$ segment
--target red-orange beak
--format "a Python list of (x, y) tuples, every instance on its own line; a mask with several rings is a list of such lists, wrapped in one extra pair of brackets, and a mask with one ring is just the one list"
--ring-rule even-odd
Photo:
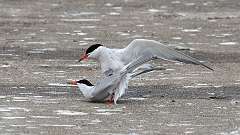
[(77, 85), (77, 81), (75, 80), (70, 80), (68, 83), (72, 85)]
[(85, 60), (87, 60), (88, 56), (87, 54), (83, 54), (83, 56), (82, 54), (79, 60), (79, 62)]

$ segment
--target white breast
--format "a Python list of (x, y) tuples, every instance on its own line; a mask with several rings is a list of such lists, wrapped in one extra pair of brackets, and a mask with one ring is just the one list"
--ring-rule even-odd
[(119, 49), (111, 49), (107, 48), (103, 50), (101, 54), (99, 60), (101, 67), (102, 73), (103, 73), (109, 70), (113, 70), (113, 72), (117, 72), (121, 70), (122, 68), (123, 66), (124, 68), (124, 63), (119, 59), (122, 58), (118, 56), (122, 54), (120, 53)]

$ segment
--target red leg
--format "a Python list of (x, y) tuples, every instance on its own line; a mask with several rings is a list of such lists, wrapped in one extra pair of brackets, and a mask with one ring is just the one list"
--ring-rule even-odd
[(106, 104), (110, 107), (113, 105), (114, 101), (114, 92), (106, 102)]

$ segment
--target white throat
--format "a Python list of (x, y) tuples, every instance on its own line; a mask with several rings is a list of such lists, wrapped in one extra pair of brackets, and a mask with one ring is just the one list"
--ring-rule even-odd
[(88, 98), (92, 98), (93, 96), (92, 95), (92, 91), (93, 93), (94, 87), (92, 86), (88, 86), (84, 84), (77, 84), (80, 90), (84, 96), (84, 97)]

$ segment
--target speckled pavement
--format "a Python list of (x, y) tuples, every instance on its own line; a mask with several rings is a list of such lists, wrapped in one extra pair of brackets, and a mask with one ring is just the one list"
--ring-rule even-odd
[[(25, 0), (18, 1), (14, 0), (9, 1), (0, 0), (0, 135), (89, 135), (181, 135), (185, 134), (200, 135), (239, 135), (240, 131), (240, 50), (240, 0), (212, 0), (208, 1), (202, 0), (121, 0), (117, 1), (111, 0), (41, 0), (37, 1)], [(203, 61), (214, 69), (213, 72), (199, 66), (168, 62), (159, 60), (152, 63), (166, 67), (167, 71), (158, 71), (143, 75), (130, 81), (130, 86), (126, 95), (120, 99), (117, 105), (111, 106), (101, 103), (92, 103), (87, 101), (77, 89), (65, 84), (70, 79), (87, 78), (94, 83), (100, 75), (98, 63), (91, 61), (78, 63), (79, 56), (90, 44), (101, 43), (108, 47), (122, 48), (137, 38), (141, 38), (157, 40)]]

